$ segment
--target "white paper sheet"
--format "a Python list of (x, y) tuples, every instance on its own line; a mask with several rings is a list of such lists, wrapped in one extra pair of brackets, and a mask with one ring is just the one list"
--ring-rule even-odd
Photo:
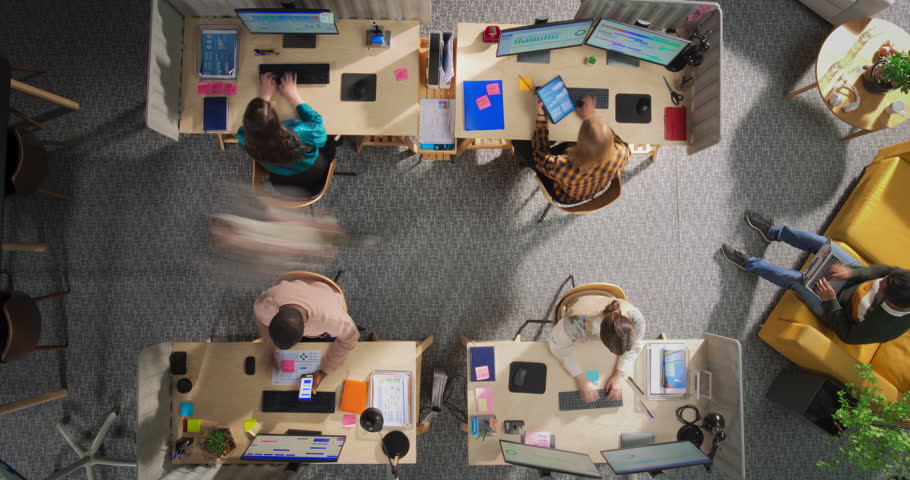
[[(272, 374), (272, 381), (274, 385), (297, 385), (301, 375), (313, 373), (319, 370), (321, 362), (321, 352), (318, 350), (280, 350), (275, 353), (276, 359)], [(293, 372), (281, 372), (281, 360), (295, 361), (295, 368)]]

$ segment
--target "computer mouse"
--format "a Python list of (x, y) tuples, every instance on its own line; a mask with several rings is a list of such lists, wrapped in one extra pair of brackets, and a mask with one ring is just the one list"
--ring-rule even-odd
[(254, 375), (256, 370), (255, 365), (255, 357), (251, 356), (247, 356), (245, 360), (244, 365), (244, 370), (247, 375)]
[(366, 98), (368, 95), (368, 82), (365, 80), (359, 80), (353, 84), (353, 91), (356, 98)]
[(641, 98), (637, 104), (636, 109), (639, 114), (645, 114), (649, 112), (650, 108), (650, 101), (645, 98)]
[(526, 380), (527, 374), (527, 369), (522, 367), (517, 367), (513, 379), (513, 385), (520, 387), (524, 386)]

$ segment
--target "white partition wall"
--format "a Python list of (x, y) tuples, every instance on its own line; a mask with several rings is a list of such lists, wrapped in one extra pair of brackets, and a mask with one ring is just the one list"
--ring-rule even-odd
[[(639, 19), (651, 22), (652, 27), (657, 29), (668, 28), (687, 33), (693, 31), (698, 26), (701, 31), (712, 30), (710, 41), (711, 47), (705, 55), (703, 64), (695, 69), (695, 82), (692, 90), (688, 115), (688, 129), (689, 137), (687, 151), (690, 155), (719, 143), (721, 136), (721, 71), (722, 37), (722, 12), (718, 3), (674, 0), (584, 0), (574, 18), (606, 18), (625, 23), (632, 24)], [(714, 11), (701, 16), (697, 20), (689, 21), (688, 17), (697, 11), (701, 6), (712, 6)]]
[[(745, 466), (742, 381), (742, 357), (741, 344), (736, 340), (712, 334), (704, 334), (705, 346), (707, 353), (706, 369), (712, 373), (712, 386), (711, 397), (707, 402), (708, 412), (700, 412), (704, 415), (709, 412), (717, 412), (724, 417), (726, 424), (725, 429), (726, 439), (720, 443), (719, 449), (714, 458), (714, 467), (734, 479), (746, 479)], [(710, 446), (713, 435), (705, 432), (705, 445)]]
[[(191, 45), (183, 46), (184, 17), (233, 17), (235, 8), (280, 7), (278, 0), (151, 0), (150, 43), (146, 115), (146, 123), (149, 128), (176, 140), (180, 137), (178, 131), (183, 48), (196, 48)], [(419, 20), (423, 23), (430, 23), (432, 0), (297, 0), (296, 4), (301, 8), (320, 8), (333, 10), (337, 19), (386, 19)]]

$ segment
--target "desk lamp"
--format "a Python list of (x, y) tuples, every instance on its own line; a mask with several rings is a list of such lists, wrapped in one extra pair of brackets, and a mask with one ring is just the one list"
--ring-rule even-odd
[(398, 459), (406, 455), (409, 450), (409, 440), (405, 434), (400, 431), (392, 431), (384, 436), (380, 433), (384, 424), (384, 418), (382, 413), (378, 408), (371, 407), (364, 410), (360, 416), (360, 424), (363, 429), (369, 432), (373, 432), (380, 435), (383, 452), (389, 460), (392, 475), (398, 479), (397, 464)]

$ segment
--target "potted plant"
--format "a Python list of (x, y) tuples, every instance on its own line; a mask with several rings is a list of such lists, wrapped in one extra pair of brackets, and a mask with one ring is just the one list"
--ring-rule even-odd
[(898, 51), (890, 41), (881, 46), (876, 56), (881, 58), (868, 68), (865, 77), (867, 87), (870, 91), (882, 93), (900, 88), (903, 93), (910, 93), (910, 55)]
[(222, 427), (217, 427), (210, 429), (202, 443), (202, 449), (211, 456), (223, 458), (227, 456), (236, 446), (230, 430)]
[(833, 415), (842, 431), (835, 437), (829, 437), (828, 442), (837, 446), (838, 453), (831, 462), (821, 461), (816, 463), (821, 469), (833, 470), (841, 465), (850, 464), (857, 472), (865, 474), (863, 478), (890, 478), (903, 479), (910, 478), (910, 462), (907, 457), (910, 450), (910, 392), (904, 394), (903, 401), (892, 402), (879, 393), (881, 389), (875, 386), (877, 379), (873, 373), (871, 365), (855, 365), (866, 385), (858, 389), (854, 384), (846, 384), (855, 402), (849, 401), (844, 391), (838, 392), (839, 409)]

